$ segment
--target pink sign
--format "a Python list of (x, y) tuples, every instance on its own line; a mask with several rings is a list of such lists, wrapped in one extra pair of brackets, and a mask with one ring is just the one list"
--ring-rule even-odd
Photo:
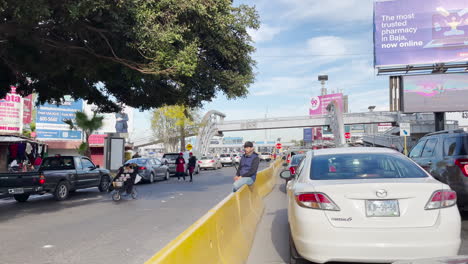
[(343, 109), (343, 96), (340, 92), (336, 94), (330, 94), (322, 96), (316, 96), (311, 98), (311, 105), (309, 111), (310, 116), (325, 115), (328, 113), (327, 109), (326, 109), (329, 104), (333, 101), (336, 101), (341, 109), (342, 111)]
[(21, 96), (16, 94), (16, 88), (11, 87), (11, 93), (8, 93), (5, 98), (0, 100), (0, 133), (5, 133), (22, 134), (22, 118), (23, 102)]
[(32, 113), (33, 109), (32, 94), (25, 97), (23, 97), (23, 124), (30, 124), (32, 121)]

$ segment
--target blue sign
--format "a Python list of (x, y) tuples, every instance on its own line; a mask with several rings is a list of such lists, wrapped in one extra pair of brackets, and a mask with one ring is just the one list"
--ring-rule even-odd
[(59, 105), (51, 104), (47, 103), (38, 107), (36, 118), (36, 130), (38, 139), (61, 140), (81, 140), (83, 132), (79, 131), (70, 130), (69, 126), (63, 122), (66, 120), (74, 120), (76, 116), (76, 111), (83, 111), (83, 100), (72, 101), (68, 100)]
[(81, 136), (82, 132), (80, 131), (70, 130), (66, 131), (54, 130), (44, 130), (40, 129), (42, 130), (37, 130), (37, 138), (46, 139), (54, 139), (75, 140), (81, 140)]
[(313, 131), (312, 133), (313, 129), (311, 128), (306, 128), (304, 129), (303, 130), (303, 138), (304, 142), (313, 142)]

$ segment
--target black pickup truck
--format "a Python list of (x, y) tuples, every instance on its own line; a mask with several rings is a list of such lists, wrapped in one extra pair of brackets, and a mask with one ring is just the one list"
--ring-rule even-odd
[(110, 172), (106, 169), (102, 169), (94, 165), (93, 162), (86, 157), (78, 156), (57, 156), (44, 159), (39, 169), (35, 172), (0, 173), (0, 197), (9, 197), (13, 196), (18, 202), (26, 202), (31, 194), (41, 194), (49, 193), (53, 194), (54, 198), (59, 201), (67, 199), (70, 192), (80, 189), (98, 187), (101, 192), (107, 192), (111, 182)]

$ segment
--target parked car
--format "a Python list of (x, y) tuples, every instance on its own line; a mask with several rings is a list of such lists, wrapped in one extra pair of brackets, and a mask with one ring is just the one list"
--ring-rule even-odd
[(76, 156), (63, 156), (57, 155), (57, 156), (45, 158), (39, 168), (36, 172), (26, 172), (0, 173), (0, 197), (12, 196), (19, 202), (26, 202), (31, 195), (36, 194), (42, 195), (50, 192), (56, 200), (61, 201), (67, 199), (70, 192), (80, 189), (98, 187), (101, 192), (107, 192), (111, 181), (110, 172), (95, 165), (91, 160), (86, 157)]
[(270, 153), (262, 152), (264, 153), (260, 153), (259, 157), (260, 161), (267, 161), (267, 162), (271, 161), (271, 157)]
[(203, 156), (198, 162), (199, 167), (203, 170), (212, 169), (216, 170), (217, 169), (221, 169), (222, 165), (220, 161), (217, 157), (211, 156)]
[[(162, 158), (163, 163), (165, 163), (169, 168), (170, 174), (175, 174), (176, 172), (176, 166), (175, 162), (179, 155), (179, 153), (165, 153)], [(185, 169), (187, 176), (188, 174), (188, 167), (189, 153), (182, 153), (184, 154), (183, 156), (185, 160)], [(195, 169), (195, 174), (199, 174), (200, 170), (200, 168), (198, 162), (197, 163)]]
[(240, 164), (240, 160), (241, 160), (243, 154), (239, 153), (240, 154), (234, 154), (233, 160), (235, 164)]
[(222, 165), (222, 167), (226, 166), (227, 165), (232, 166), (234, 165), (233, 158), (232, 159), (231, 154), (221, 154), (220, 157), (220, 161)]
[(152, 183), (156, 180), (169, 180), (170, 176), (169, 167), (160, 160), (153, 158), (137, 158), (129, 160), (124, 164), (129, 164), (134, 163), (138, 165), (138, 173), (142, 178), (146, 182)]
[(286, 165), (288, 170), (290, 171), (292, 175), (295, 175), (298, 167), (301, 162), (305, 157), (307, 155), (303, 154), (298, 154), (293, 156), (290, 163), (289, 164), (285, 163), (284, 165)]
[(281, 178), (292, 179), (287, 185), (288, 218), (291, 236), (290, 240), (291, 264), (302, 258), (318, 263), (333, 262), (366, 262), (379, 263), (418, 258), (426, 258), (457, 255), (461, 242), (461, 218), (456, 206), (457, 195), (449, 186), (438, 181), (407, 157), (393, 150), (381, 148), (367, 148), (358, 147), (315, 150), (308, 152), (305, 159), (298, 168), (296, 176), (292, 176), (289, 170), (282, 171)]
[(410, 152), (409, 157), (431, 174), (435, 178), (448, 185), (457, 192), (459, 207), (466, 207), (468, 204), (468, 133), (462, 130), (453, 130), (451, 131), (442, 131), (428, 134), (419, 140)]

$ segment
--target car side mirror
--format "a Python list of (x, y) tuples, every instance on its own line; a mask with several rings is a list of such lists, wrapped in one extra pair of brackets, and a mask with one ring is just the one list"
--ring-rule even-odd
[(100, 167), (100, 165), (96, 165), (96, 168), (99, 169)]
[(286, 180), (290, 180), (294, 178), (296, 176), (292, 174), (291, 173), (289, 170), (285, 170), (281, 172), (280, 175), (281, 178)]
[(286, 157), (284, 156), (283, 155), (282, 160), (286, 160)]
[(282, 166), (287, 167), (288, 166), (288, 162), (287, 164), (286, 162), (282, 164)]

